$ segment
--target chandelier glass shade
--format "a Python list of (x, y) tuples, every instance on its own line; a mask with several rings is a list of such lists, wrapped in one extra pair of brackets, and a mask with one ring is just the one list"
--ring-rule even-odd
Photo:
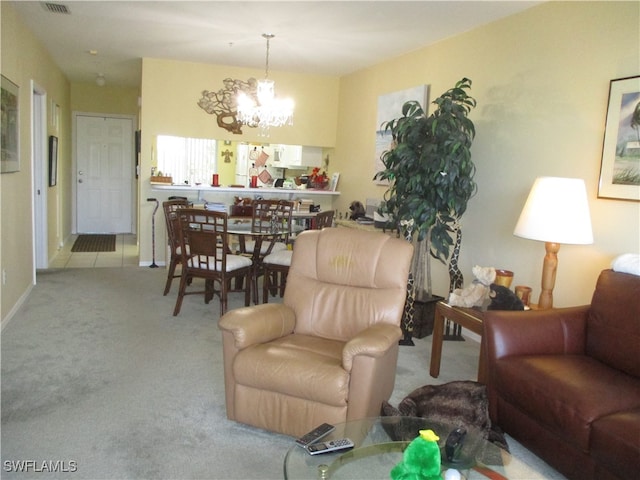
[(249, 95), (245, 92), (240, 92), (237, 97), (237, 117), (238, 121), (250, 127), (259, 127), (262, 135), (268, 135), (269, 127), (277, 127), (285, 125), (292, 125), (293, 121), (294, 102), (290, 99), (277, 99), (275, 96), (275, 85), (274, 81), (268, 79), (269, 63), (269, 40), (275, 36), (272, 34), (262, 34), (267, 41), (266, 65), (265, 78), (257, 82), (255, 92), (255, 96)]

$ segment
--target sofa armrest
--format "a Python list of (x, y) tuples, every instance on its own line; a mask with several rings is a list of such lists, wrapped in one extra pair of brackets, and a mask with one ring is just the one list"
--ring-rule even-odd
[(387, 353), (392, 346), (396, 344), (402, 336), (402, 332), (400, 328), (394, 325), (386, 324), (376, 324), (362, 331), (345, 344), (342, 355), (343, 368), (348, 371), (351, 371), (353, 365), (354, 357), (358, 355), (366, 355), (372, 357), (381, 357)]
[(294, 310), (282, 304), (262, 304), (249, 307), (244, 307), (230, 311), (221, 317), (218, 324), (220, 329), (232, 333), (236, 350), (241, 350), (251, 345), (268, 342), (287, 335), (293, 332), (296, 323)]
[(484, 337), (487, 357), (489, 361), (513, 355), (526, 355), (577, 354), (584, 353), (586, 337), (586, 316), (589, 306), (584, 306), (545, 310), (524, 311), (487, 311), (483, 319)]

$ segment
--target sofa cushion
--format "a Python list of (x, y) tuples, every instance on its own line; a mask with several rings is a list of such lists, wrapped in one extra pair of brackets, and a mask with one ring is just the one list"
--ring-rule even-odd
[(593, 422), (591, 438), (591, 455), (609, 470), (622, 478), (636, 478), (640, 470), (640, 409), (625, 411), (606, 416)]
[(590, 357), (579, 355), (530, 355), (496, 360), (494, 376), (496, 389), (505, 400), (532, 417), (560, 437), (586, 452), (589, 447), (590, 424), (596, 419), (615, 412), (640, 407), (640, 382), (635, 378), (613, 369)]
[(639, 359), (640, 345), (640, 276), (608, 270), (604, 270), (599, 277), (587, 317), (587, 335), (586, 348), (587, 354), (614, 368), (625, 372), (636, 377), (640, 377), (640, 363)]

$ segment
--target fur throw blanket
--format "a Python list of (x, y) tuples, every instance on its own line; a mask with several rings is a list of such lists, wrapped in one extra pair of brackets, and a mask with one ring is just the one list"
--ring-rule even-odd
[[(508, 447), (505, 437), (500, 429), (491, 425), (488, 409), (488, 399), (485, 385), (472, 381), (456, 381), (440, 385), (426, 385), (416, 389), (400, 402), (397, 409), (392, 406), (387, 402), (383, 402), (381, 416), (403, 416), (427, 418), (435, 423), (445, 425), (451, 429), (462, 426), (469, 431), (475, 430), (480, 432), (481, 436), (503, 449), (508, 451)], [(447, 436), (449, 432), (438, 434)], [(408, 440), (401, 438), (397, 440)]]

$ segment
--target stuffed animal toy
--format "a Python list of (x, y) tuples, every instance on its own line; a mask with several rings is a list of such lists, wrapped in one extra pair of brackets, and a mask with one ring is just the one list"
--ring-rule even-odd
[(352, 201), (349, 207), (350, 213), (351, 211), (349, 218), (351, 220), (356, 220), (359, 218), (366, 216), (366, 212), (365, 208), (361, 202), (359, 201)]
[(420, 430), (420, 435), (409, 444), (403, 454), (403, 460), (392, 468), (390, 475), (391, 480), (441, 480), (441, 455), (438, 443), (439, 437), (431, 430)]
[(475, 278), (471, 285), (463, 289), (455, 289), (450, 295), (448, 303), (453, 306), (467, 307), (482, 306), (484, 302), (488, 299), (490, 285), (494, 282), (496, 275), (496, 271), (494, 267), (481, 267), (477, 265), (471, 269)]
[(614, 271), (627, 273), (635, 275), (640, 275), (640, 254), (633, 254), (629, 253), (627, 254), (623, 254), (617, 257), (612, 263), (612, 268)]
[(521, 299), (518, 298), (515, 293), (505, 286), (495, 284), (491, 284), (489, 296), (491, 298), (491, 302), (487, 309), (492, 310), (524, 310), (524, 305)]

